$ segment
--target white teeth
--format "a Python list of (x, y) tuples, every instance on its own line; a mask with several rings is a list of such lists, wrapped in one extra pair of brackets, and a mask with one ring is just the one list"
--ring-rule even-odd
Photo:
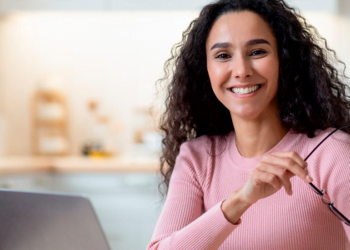
[(232, 88), (231, 91), (237, 94), (247, 94), (255, 91), (260, 87), (257, 85), (254, 86), (245, 88)]

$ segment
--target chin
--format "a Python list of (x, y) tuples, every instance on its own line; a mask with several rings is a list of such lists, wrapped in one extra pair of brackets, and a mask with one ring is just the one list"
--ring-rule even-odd
[(231, 111), (231, 116), (238, 117), (241, 119), (250, 120), (255, 119), (260, 115), (258, 114), (262, 113), (255, 110), (246, 111), (248, 110), (242, 110), (238, 112), (235, 110), (236, 111)]

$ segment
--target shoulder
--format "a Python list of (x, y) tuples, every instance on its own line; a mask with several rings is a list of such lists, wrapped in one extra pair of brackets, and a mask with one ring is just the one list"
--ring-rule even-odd
[(194, 173), (198, 176), (200, 176), (200, 179), (204, 180), (207, 174), (209, 166), (208, 165), (210, 159), (221, 146), (218, 146), (224, 137), (224, 136), (215, 135), (213, 136), (203, 135), (193, 139), (184, 143), (180, 147), (180, 151), (178, 156), (176, 159), (175, 167), (174, 171), (179, 170), (186, 171), (189, 173)]
[(179, 165), (183, 166), (184, 165), (196, 171), (196, 172), (200, 171), (200, 169), (205, 167), (208, 160), (208, 156), (207, 151), (209, 147), (209, 142), (210, 140), (208, 136), (204, 135), (199, 137), (183, 143), (180, 147), (179, 155), (178, 155), (176, 159), (176, 163), (175, 167), (180, 167)]
[[(350, 187), (350, 135), (342, 131), (338, 130), (330, 135), (312, 154), (308, 160), (309, 164), (310, 174), (314, 180), (314, 184), (318, 187), (326, 189), (329, 196), (339, 204), (348, 198), (349, 201), (349, 195), (347, 191)], [(331, 133), (336, 129), (334, 128), (327, 128), (326, 130), (318, 131), (315, 137), (309, 139), (308, 154), (311, 153), (314, 148)], [(342, 207), (343, 211), (349, 208), (346, 204), (347, 207)], [(344, 203), (348, 204), (350, 203), (346, 202)]]
[(226, 147), (227, 137), (228, 139), (229, 134), (225, 135), (203, 135), (199, 137), (193, 139), (182, 144), (180, 148), (180, 155), (188, 154), (192, 156), (193, 157), (204, 159), (208, 159), (208, 157), (215, 155), (219, 152), (224, 150)]
[(180, 148), (180, 153), (184, 153), (185, 152), (197, 155), (203, 154), (203, 149), (207, 148), (209, 144), (210, 139), (209, 136), (205, 135), (202, 135), (202, 136), (195, 138), (189, 141), (183, 143)]
[[(308, 150), (311, 152), (318, 144), (322, 142), (319, 147), (315, 150), (315, 155), (318, 150), (317, 156), (318, 155), (322, 152), (324, 154), (328, 155), (331, 153), (335, 153), (335, 155), (339, 155), (340, 153), (345, 152), (349, 153), (350, 147), (350, 135), (347, 133), (340, 130), (335, 131), (337, 132), (331, 133), (336, 129), (334, 128), (328, 128), (324, 130), (316, 130), (315, 133), (315, 137), (306, 139), (306, 143), (308, 144)], [(330, 135), (325, 141), (324, 139), (329, 135)]]
[[(312, 168), (321, 176), (326, 177), (338, 173), (345, 173), (345, 172), (350, 174), (350, 170), (349, 166), (350, 160), (349, 154), (350, 150), (350, 135), (342, 131), (338, 130), (331, 135), (325, 140), (324, 139), (331, 133), (336, 129), (334, 128), (328, 128), (325, 130), (317, 130), (315, 137), (306, 139), (307, 147), (307, 155), (311, 154), (307, 161), (312, 164)], [(313, 149), (315, 151), (312, 153)]]

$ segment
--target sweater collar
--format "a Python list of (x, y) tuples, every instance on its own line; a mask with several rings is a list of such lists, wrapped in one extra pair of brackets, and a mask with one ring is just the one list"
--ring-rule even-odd
[(236, 136), (235, 132), (233, 131), (228, 135), (228, 139), (227, 141), (228, 145), (228, 149), (227, 151), (229, 155), (229, 158), (232, 164), (236, 167), (242, 169), (252, 171), (261, 160), (264, 155), (279, 151), (289, 151), (294, 141), (295, 143), (298, 138), (300, 139), (300, 134), (294, 132), (291, 127), (286, 135), (271, 149), (267, 152), (255, 158), (246, 158), (241, 155), (238, 150), (236, 146), (235, 140)]

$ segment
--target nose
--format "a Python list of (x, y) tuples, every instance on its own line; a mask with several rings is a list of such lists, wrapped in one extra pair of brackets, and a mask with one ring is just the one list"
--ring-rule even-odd
[(239, 57), (234, 60), (233, 71), (232, 69), (233, 76), (237, 79), (243, 80), (244, 79), (252, 76), (253, 72), (251, 65), (249, 61), (243, 57)]

